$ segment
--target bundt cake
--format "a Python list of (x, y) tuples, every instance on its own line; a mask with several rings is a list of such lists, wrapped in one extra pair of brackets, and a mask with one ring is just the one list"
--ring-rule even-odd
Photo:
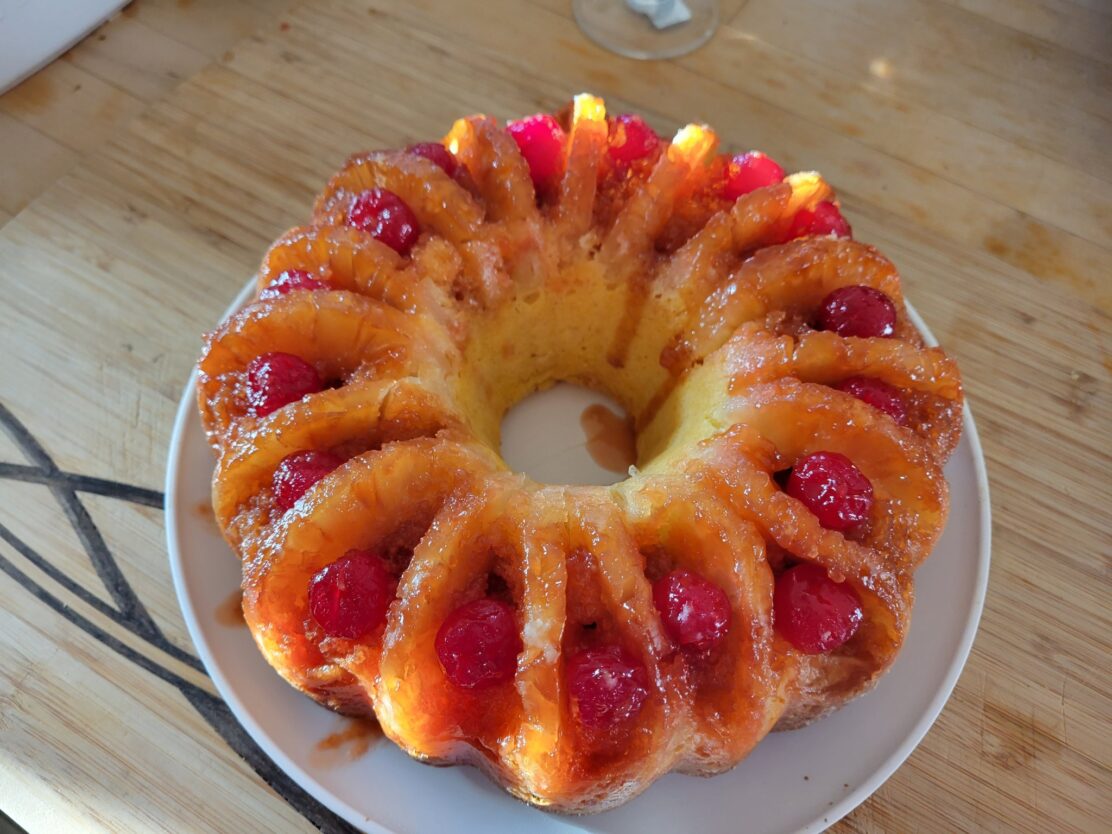
[[(770, 730), (800, 727), (870, 688), (891, 664), (908, 629), (915, 569), (927, 556), (945, 524), (948, 498), (941, 468), (960, 436), (963, 389), (953, 360), (925, 344), (907, 317), (896, 268), (874, 248), (855, 241), (829, 185), (815, 172), (789, 175), (763, 153), (722, 154), (711, 128), (688, 124), (668, 143), (636, 115), (607, 116), (600, 99), (580, 94), (566, 110), (502, 124), (482, 115), (458, 120), (442, 142), (357, 154), (333, 177), (316, 203), (310, 224), (284, 234), (264, 256), (255, 300), (208, 336), (198, 374), (199, 411), (217, 458), (213, 504), (224, 535), (242, 560), (245, 618), (265, 658), (291, 684), (334, 711), (376, 717), (389, 738), (421, 762), (477, 764), (516, 797), (560, 812), (595, 812), (625, 802), (670, 770), (708, 775), (734, 767)], [(636, 425), (638, 458), (625, 481), (606, 487), (542, 484), (509, 470), (498, 454), (500, 421), (510, 405), (560, 380), (608, 392), (625, 406)]]

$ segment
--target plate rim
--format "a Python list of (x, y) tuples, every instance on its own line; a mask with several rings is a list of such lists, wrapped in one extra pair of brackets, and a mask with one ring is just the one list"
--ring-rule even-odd
[[(360, 812), (331, 791), (287, 755), (254, 718), (215, 661), (204, 637), (191, 598), (186, 594), (181, 550), (178, 546), (178, 482), (187, 423), (196, 406), (198, 368), (194, 364), (179, 401), (171, 433), (164, 486), (166, 542), (175, 594), (188, 632), (205, 670), (238, 722), (266, 754), (301, 787), (331, 811), (369, 834), (398, 834)], [(967, 397), (963, 405), (962, 432), (970, 445), (978, 503), (978, 537), (977, 570), (970, 612), (954, 653), (934, 695), (921, 716), (897, 748), (884, 759), (865, 780), (810, 823), (797, 830), (803, 834), (817, 834), (837, 822), (875, 793), (901, 766), (921, 742), (944, 709), (968, 660), (982, 618), (991, 564), (991, 503), (985, 456)], [(905, 307), (914, 325), (931, 347), (939, 343), (914, 306), (905, 299)], [(245, 305), (256, 287), (252, 277), (218, 320), (219, 324)], [(572, 817), (562, 818), (571, 826), (578, 827)]]

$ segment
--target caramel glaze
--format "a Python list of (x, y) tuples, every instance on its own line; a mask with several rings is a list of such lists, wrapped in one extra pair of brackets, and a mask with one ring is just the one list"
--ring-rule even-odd
[(215, 525), (217, 523), (213, 506), (211, 501), (205, 501), (197, 504), (193, 509), (194, 515), (203, 520)]
[(348, 760), (354, 760), (365, 754), (373, 743), (384, 737), (380, 725), (372, 718), (360, 717), (346, 719), (346, 727), (323, 738), (316, 746), (316, 751), (320, 753), (339, 750), (346, 747)]
[(215, 619), (221, 625), (227, 627), (246, 627), (246, 622), (244, 616), (242, 604), (243, 600), (243, 594), (241, 589), (237, 588), (218, 606), (215, 612)]
[(649, 277), (654, 273), (648, 268), (641, 268), (631, 277), (625, 302), (611, 348), (608, 353), (607, 360), (612, 367), (621, 368), (625, 366), (632, 341), (638, 330), (647, 303), (650, 290)]
[(640, 430), (649, 425), (678, 384), (680, 378), (679, 374), (672, 373), (658, 389), (637, 418), (635, 422), (635, 429)]
[(586, 448), (594, 462), (604, 469), (618, 473), (626, 473), (636, 462), (636, 440), (632, 418), (618, 414), (602, 404), (593, 404), (582, 411), (580, 423), (586, 436)]

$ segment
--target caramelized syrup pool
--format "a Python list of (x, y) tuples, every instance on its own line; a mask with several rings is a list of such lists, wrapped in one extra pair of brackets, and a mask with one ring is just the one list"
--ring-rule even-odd
[(586, 437), (586, 449), (596, 464), (610, 472), (625, 473), (636, 461), (636, 440), (632, 419), (616, 413), (603, 404), (595, 404), (585, 408), (580, 417), (580, 422)]
[(242, 589), (236, 589), (216, 608), (215, 619), (220, 625), (228, 627), (242, 627), (246, 625), (242, 607)]
[(313, 765), (320, 767), (325, 767), (355, 760), (363, 755), (369, 750), (371, 745), (384, 736), (378, 723), (372, 718), (344, 718), (345, 724), (341, 730), (330, 734), (317, 743), (312, 755)]
[(214, 525), (216, 524), (215, 513), (211, 502), (205, 501), (197, 504), (193, 509), (194, 515), (200, 519)]

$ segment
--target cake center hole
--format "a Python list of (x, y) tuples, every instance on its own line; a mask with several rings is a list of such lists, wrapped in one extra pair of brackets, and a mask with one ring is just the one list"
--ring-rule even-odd
[(509, 467), (541, 483), (556, 484), (608, 485), (627, 479), (629, 467), (636, 462), (635, 436), (630, 418), (613, 398), (587, 388), (567, 383), (558, 384), (519, 401), (504, 417), (501, 428), (501, 454)]

